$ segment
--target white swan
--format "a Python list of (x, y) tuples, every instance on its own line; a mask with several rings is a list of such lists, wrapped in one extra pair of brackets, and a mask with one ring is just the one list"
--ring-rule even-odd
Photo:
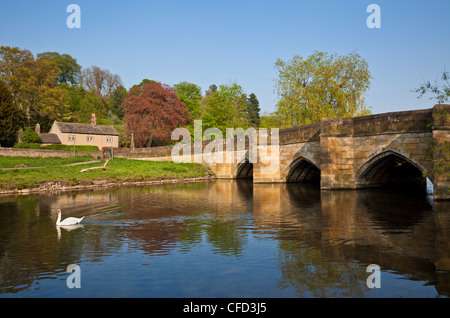
[(65, 226), (78, 224), (84, 219), (84, 215), (82, 218), (69, 217), (61, 221), (61, 211), (59, 208), (57, 211), (58, 215), (56, 223), (57, 226)]

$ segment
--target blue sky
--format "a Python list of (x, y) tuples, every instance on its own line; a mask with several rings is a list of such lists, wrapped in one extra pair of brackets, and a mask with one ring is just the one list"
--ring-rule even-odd
[[(450, 71), (450, 18), (450, 0), (412, 1), (347, 0), (343, 1), (234, 0), (222, 1), (211, 0), (109, 1), (20, 0), (8, 1), (0, 0), (0, 45), (15, 46), (37, 53), (51, 51), (70, 54), (84, 67), (97, 65), (121, 76), (124, 85), (128, 88), (146, 78), (157, 80), (172, 85), (184, 81), (195, 83), (205, 90), (212, 84), (220, 85), (235, 82), (241, 85), (247, 94), (256, 93), (263, 111), (270, 112), (275, 109), (277, 97), (274, 91), (274, 81), (277, 75), (273, 65), (277, 58), (288, 59), (297, 54), (305, 57), (317, 50), (343, 55), (355, 51), (368, 61), (373, 80), (366, 101), (374, 113), (429, 108), (435, 104), (426, 98), (420, 99), (411, 91), (424, 81), (437, 79), (445, 68)], [(69, 29), (66, 24), (67, 6), (73, 2), (81, 7), (81, 29)], [(381, 29), (369, 29), (366, 24), (367, 6), (373, 2), (381, 7)]]

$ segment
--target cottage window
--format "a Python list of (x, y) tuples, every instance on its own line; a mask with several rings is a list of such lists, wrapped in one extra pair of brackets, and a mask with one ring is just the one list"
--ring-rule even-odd
[(113, 138), (111, 137), (107, 137), (107, 141), (108, 143), (112, 143), (113, 142)]
[(87, 136), (87, 140), (88, 142), (92, 142), (93, 141), (93, 137), (91, 136)]
[(75, 136), (71, 135), (69, 135), (68, 138), (69, 141), (75, 141)]

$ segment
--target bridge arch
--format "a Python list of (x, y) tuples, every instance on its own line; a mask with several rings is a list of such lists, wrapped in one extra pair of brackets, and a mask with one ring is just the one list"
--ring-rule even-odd
[(320, 183), (320, 169), (317, 164), (313, 162), (313, 161), (302, 156), (295, 156), (288, 168), (288, 172), (286, 178), (286, 182), (291, 182)]
[(236, 178), (239, 179), (252, 179), (253, 177), (253, 163), (250, 162), (249, 157), (249, 151), (246, 151), (245, 155), (242, 159), (238, 161), (236, 171)]
[(373, 187), (389, 185), (396, 185), (400, 184), (410, 186), (414, 185), (424, 187), (426, 186), (426, 179), (424, 175), (426, 171), (425, 167), (405, 153), (395, 150), (386, 150), (372, 156), (368, 159), (360, 166), (355, 175), (358, 186), (367, 187)]

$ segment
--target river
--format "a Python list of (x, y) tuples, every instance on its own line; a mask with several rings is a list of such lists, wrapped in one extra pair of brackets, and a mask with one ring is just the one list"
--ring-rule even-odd
[[(423, 298), (448, 297), (450, 293), (450, 202), (434, 202), (429, 192), (399, 191), (383, 189), (332, 191), (322, 191), (313, 185), (289, 184), (254, 184), (247, 180), (217, 180), (208, 182), (63, 193), (50, 195), (8, 196), (0, 197), (0, 297), (192, 297), (256, 297), (286, 298), (309, 297), (419, 297)], [(72, 216), (85, 218), (80, 226), (73, 228), (56, 227), (57, 209), (61, 209), (63, 218)], [(379, 284), (370, 288), (368, 278), (373, 272), (367, 271), (370, 264), (377, 264), (380, 269), (373, 281)], [(68, 265), (78, 265), (76, 270), (68, 271)]]

